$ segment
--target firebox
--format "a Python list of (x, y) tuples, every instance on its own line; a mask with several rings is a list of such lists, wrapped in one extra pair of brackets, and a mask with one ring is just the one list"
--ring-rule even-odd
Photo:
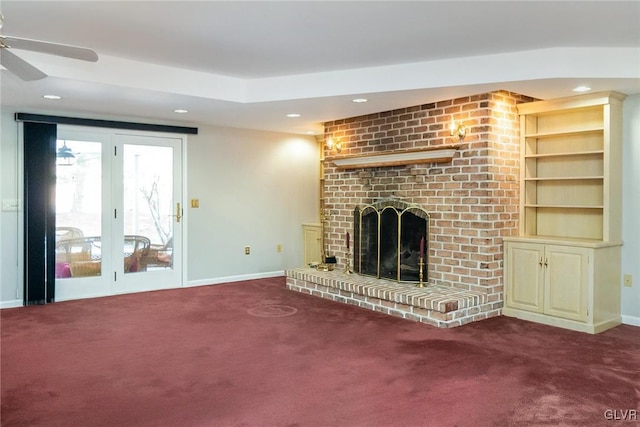
[(359, 206), (354, 209), (354, 271), (364, 275), (404, 282), (420, 282), (420, 265), (421, 257), (424, 265), (422, 282), (428, 282), (427, 273), (428, 267), (429, 213), (420, 207), (396, 200), (386, 200), (369, 205)]

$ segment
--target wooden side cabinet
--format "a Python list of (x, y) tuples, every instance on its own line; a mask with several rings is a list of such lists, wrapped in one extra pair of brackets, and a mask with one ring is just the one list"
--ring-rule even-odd
[(322, 228), (320, 224), (303, 224), (303, 237), (304, 259), (304, 266), (307, 267), (312, 263), (320, 263), (322, 256)]
[(505, 239), (505, 304), (503, 314), (523, 319), (590, 333), (597, 333), (620, 324), (620, 278), (619, 265), (614, 261), (620, 257), (621, 245), (581, 241), (569, 242), (515, 237)]

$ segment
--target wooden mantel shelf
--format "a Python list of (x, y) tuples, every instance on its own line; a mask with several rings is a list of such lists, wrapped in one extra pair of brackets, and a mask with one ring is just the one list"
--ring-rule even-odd
[(435, 163), (450, 162), (456, 151), (460, 148), (460, 144), (426, 147), (401, 151), (381, 153), (370, 153), (359, 155), (353, 155), (341, 157), (333, 157), (325, 159), (334, 163), (338, 169), (344, 169), (367, 168), (406, 165), (428, 163)]

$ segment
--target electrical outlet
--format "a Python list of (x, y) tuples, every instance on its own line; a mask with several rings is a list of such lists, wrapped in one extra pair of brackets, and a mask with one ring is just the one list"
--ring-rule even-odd
[(282, 252), (282, 246), (281, 244), (277, 244), (277, 251), (278, 253)]
[(630, 274), (625, 274), (624, 277), (624, 286), (628, 287), (632, 287), (632, 275)]
[(245, 246), (245, 255), (250, 255), (250, 246)]

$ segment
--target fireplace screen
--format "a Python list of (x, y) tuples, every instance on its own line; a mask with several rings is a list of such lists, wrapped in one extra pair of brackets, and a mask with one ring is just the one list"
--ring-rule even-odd
[(357, 207), (354, 211), (354, 270), (361, 274), (381, 278), (410, 282), (418, 282), (420, 255), (424, 255), (423, 282), (427, 282), (429, 214), (419, 207), (407, 205), (403, 206), (397, 203), (393, 205), (387, 204), (378, 206), (372, 205)]

